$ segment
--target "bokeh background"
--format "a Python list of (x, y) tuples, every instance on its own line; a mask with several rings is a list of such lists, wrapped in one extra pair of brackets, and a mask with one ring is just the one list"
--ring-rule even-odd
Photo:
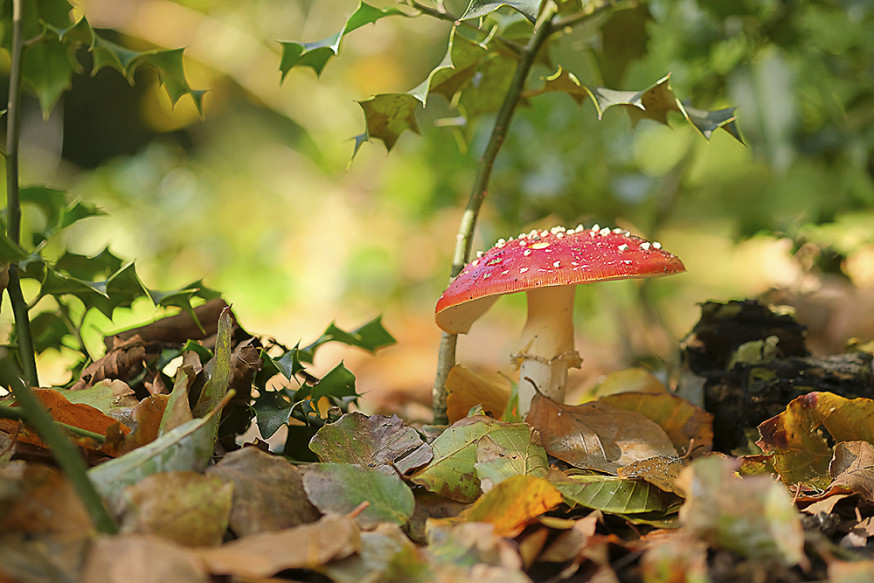
[[(151, 73), (142, 69), (133, 88), (112, 70), (79, 76), (48, 120), (31, 101), (23, 129), (23, 182), (49, 185), (100, 206), (108, 215), (85, 220), (66, 235), (69, 246), (78, 253), (98, 253), (107, 243), (116, 255), (135, 260), (147, 286), (171, 290), (201, 278), (231, 302), (244, 328), (291, 344), (316, 338), (330, 321), (350, 329), (380, 314), (399, 344), (374, 356), (335, 346), (323, 349), (315, 366), (326, 370), (342, 358), (357, 376), (365, 408), (426, 416), (440, 333), (433, 323), (433, 307), (447, 280), (458, 224), (490, 126), (488, 116), (463, 139), (442, 121), (459, 115), (438, 97), (418, 116), (423, 135), (404, 134), (389, 155), (381, 142), (364, 145), (350, 165), (354, 136), (364, 131), (363, 113), (356, 102), (378, 93), (408, 91), (423, 81), (445, 54), (450, 24), (426, 17), (385, 19), (351, 33), (319, 79), (308, 69), (294, 69), (280, 84), (278, 40), (315, 41), (337, 33), (357, 1), (258, 0), (81, 0), (78, 4), (91, 23), (115, 41), (138, 49), (186, 47), (186, 72), (193, 87), (207, 90), (202, 119), (187, 96), (173, 108)], [(600, 121), (591, 102), (579, 106), (566, 95), (548, 94), (530, 100), (517, 114), (495, 170), (474, 247), (484, 249), (500, 237), (554, 224), (619, 225), (658, 241), (685, 261), (687, 274), (650, 282), (614, 282), (580, 289), (577, 304), (578, 343), (585, 362), (574, 382), (589, 387), (604, 373), (641, 363), (658, 371), (676, 360), (678, 342), (697, 320), (699, 302), (761, 296), (797, 307), (800, 319), (810, 326), (812, 347), (819, 352), (838, 351), (849, 337), (874, 338), (874, 34), (874, 5), (866, 1), (655, 1), (628, 4), (563, 36), (550, 47), (551, 55), (587, 85), (640, 90), (669, 73), (674, 93), (702, 110), (735, 106), (746, 146), (720, 131), (708, 142), (679, 118), (668, 127), (645, 121), (632, 128), (624, 112), (610, 109)], [(504, 298), (459, 344), (458, 360), (481, 371), (511, 373), (508, 361), (524, 319), (524, 299)], [(138, 305), (109, 322), (95, 317), (88, 325), (95, 338), (157, 315), (149, 305)], [(44, 354), (39, 364), (44, 382), (65, 380), (63, 355)], [(446, 1), (446, 8), (460, 15), (467, 1)], [(530, 84), (553, 71), (540, 65)], [(25, 208), (25, 222), (40, 219)]]

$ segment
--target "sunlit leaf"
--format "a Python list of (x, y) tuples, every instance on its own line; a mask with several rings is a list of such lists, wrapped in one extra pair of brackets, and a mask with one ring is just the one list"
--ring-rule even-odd
[(476, 501), (467, 515), (467, 520), (473, 522), (487, 522), (494, 525), (496, 535), (512, 537), (516, 536), (523, 528), (537, 517), (559, 505), (563, 501), (562, 494), (546, 479), (529, 475), (515, 475), (502, 481)]
[(490, 417), (499, 418), (507, 406), (510, 394), (506, 381), (502, 378), (500, 382), (496, 379), (481, 376), (460, 365), (455, 365), (450, 371), (445, 384), (447, 395), (447, 415), (451, 424), (465, 417), (474, 406), (481, 405), (485, 413)]
[(374, 138), (382, 140), (389, 151), (393, 148), (399, 137), (405, 131), (411, 131), (417, 134), (421, 134), (416, 117), (416, 112), (421, 104), (417, 98), (407, 93), (378, 94), (368, 99), (358, 102), (365, 114), (366, 133), (369, 140)]
[(407, 16), (404, 12), (396, 8), (378, 8), (364, 2), (360, 2), (357, 8), (348, 18), (342, 30), (336, 34), (316, 42), (304, 43), (290, 41), (280, 42), (282, 53), (280, 64), (280, 69), (283, 81), (291, 69), (295, 67), (309, 67), (319, 76), (331, 58), (337, 55), (342, 41), (345, 35), (367, 24), (372, 24), (387, 16)]
[(425, 81), (408, 93), (415, 96), (425, 107), (430, 96), (434, 94), (443, 96), (448, 102), (452, 103), (458, 91), (462, 89), (475, 75), (477, 66), (489, 50), (481, 44), (457, 34), (457, 29), (453, 28), (450, 33), (449, 44), (444, 59), (430, 73)]
[(841, 442), (835, 446), (834, 457), (830, 464), (829, 471), (834, 478), (831, 487), (837, 487), (855, 493), (868, 502), (874, 502), (874, 444), (866, 441), (853, 441), (849, 442)]
[(541, 4), (541, 0), (511, 0), (505, 1), (483, 0), (471, 0), (470, 4), (461, 18), (462, 20), (476, 18), (486, 15), (496, 10), (502, 6), (509, 6), (517, 10), (532, 22), (536, 20), (539, 9)]
[(828, 470), (832, 455), (832, 449), (825, 434), (834, 442), (849, 441), (863, 441), (874, 442), (874, 403), (870, 398), (847, 399), (831, 393), (816, 392), (801, 396), (789, 403), (784, 412), (762, 423), (759, 427), (761, 438), (757, 443), (765, 452), (774, 454), (771, 462), (786, 484), (802, 484), (821, 489), (827, 488), (831, 480)]
[(481, 493), (479, 481), (475, 471), (477, 445), (481, 437), (508, 425), (487, 417), (478, 416), (462, 419), (449, 427), (432, 442), (433, 460), (424, 468), (412, 475), (412, 481), (446, 498), (463, 502), (473, 502)]

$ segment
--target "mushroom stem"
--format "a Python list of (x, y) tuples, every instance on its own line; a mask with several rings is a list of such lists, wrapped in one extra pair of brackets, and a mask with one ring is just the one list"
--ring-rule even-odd
[(519, 414), (524, 418), (528, 411), (536, 388), (545, 396), (557, 402), (563, 402), (567, 378), (568, 367), (580, 367), (581, 358), (574, 348), (573, 312), (575, 285), (537, 287), (527, 292), (528, 316), (521, 338), (519, 352), (512, 357), (520, 367), (518, 392), (519, 398)]

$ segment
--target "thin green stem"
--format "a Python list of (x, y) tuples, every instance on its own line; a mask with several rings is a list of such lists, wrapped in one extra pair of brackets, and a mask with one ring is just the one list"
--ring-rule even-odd
[[(87, 466), (79, 451), (69, 440), (28, 386), (39, 386), (26, 302), (21, 291), (20, 278), (17, 264), (11, 264), (9, 270), (9, 283), (7, 288), (13, 309), (24, 378), (11, 383), (11, 391), (30, 424), (49, 447), (58, 464), (67, 475), (80, 498), (85, 505), (97, 529), (102, 532), (111, 533), (117, 532), (117, 526), (87, 475)], [(6, 170), (7, 178), (7, 235), (18, 244), (21, 234), (21, 216), (19, 182), (19, 144), (21, 124), (21, 103), (22, 63), (24, 47), (23, 32), (23, 0), (13, 0), (13, 11), (8, 105), (7, 114)], [(31, 2), (27, 4), (32, 8), (35, 4)]]
[[(20, 243), (21, 234), (21, 213), (19, 183), (19, 148), (21, 125), (21, 99), (23, 44), (23, 31), (22, 4), (21, 0), (15, 0), (13, 4), (12, 43), (7, 114), (6, 166), (7, 186), (7, 236), (16, 243)], [(18, 341), (18, 348), (24, 376), (29, 386), (38, 386), (38, 379), (27, 307), (21, 288), (18, 264), (13, 263), (9, 267), (9, 282), (7, 288), (13, 311)]]
[[(526, 81), (538, 53), (553, 31), (552, 21), (555, 15), (555, 8), (552, 2), (548, 2), (530, 39), (521, 55), (509, 87), (496, 117), (491, 135), (478, 165), (478, 171), (460, 225), (449, 279), (456, 277), (470, 258), (474, 231), (481, 207), (487, 195), (490, 176), (497, 156), (504, 142), (514, 113), (519, 103)], [(444, 332), (442, 336), (438, 356), (438, 366), (432, 393), (432, 404), (435, 424), (447, 423), (446, 410), (446, 391), (445, 386), (449, 373), (455, 362), (455, 350), (458, 336)]]
[[(459, 20), (458, 16), (441, 9), (435, 9), (421, 3), (416, 0), (406, 0), (409, 6), (422, 13), (437, 19), (449, 22), (455, 25), (475, 31), (485, 35), (489, 34), (470, 22), (465, 20)], [(525, 47), (514, 41), (498, 35), (492, 38), (510, 50), (517, 55), (521, 55), (525, 52)]]

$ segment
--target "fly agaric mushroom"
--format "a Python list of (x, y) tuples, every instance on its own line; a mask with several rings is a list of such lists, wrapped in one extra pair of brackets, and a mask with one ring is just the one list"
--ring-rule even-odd
[(556, 227), (550, 230), (534, 230), (509, 241), (499, 240), (494, 247), (467, 265), (453, 281), (439, 299), (436, 306), (436, 324), (451, 334), (466, 334), (473, 323), (487, 311), (500, 295), (523, 291), (527, 293), (528, 313), (518, 352), (512, 358), (520, 366), (519, 413), (524, 417), (528, 410), (536, 388), (554, 401), (563, 402), (568, 368), (580, 366), (581, 359), (574, 347), (573, 308), (576, 285), (599, 281), (662, 276), (686, 271), (679, 257), (662, 250), (658, 242), (651, 243), (624, 230), (595, 227), (586, 230), (581, 225), (574, 229)]

